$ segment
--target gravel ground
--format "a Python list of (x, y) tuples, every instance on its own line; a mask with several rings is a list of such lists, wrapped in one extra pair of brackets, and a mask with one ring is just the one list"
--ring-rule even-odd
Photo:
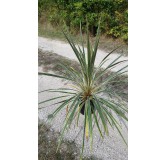
[[(70, 59), (78, 61), (70, 45), (65, 42), (58, 40), (54, 40), (46, 38), (40, 37), (38, 37), (38, 48), (44, 51), (47, 51), (58, 54), (62, 56), (66, 57)], [(95, 62), (95, 65), (98, 66), (101, 61), (107, 54), (105, 51), (99, 50), (98, 50)], [(111, 54), (110, 58), (103, 66), (103, 67), (107, 67), (109, 63), (119, 56), (118, 52), (113, 54)], [(127, 63), (126, 61), (125, 63), (121, 64), (116, 67), (112, 69), (112, 71), (116, 71), (120, 69), (124, 66), (128, 64)], [(118, 60), (126, 60), (129, 58), (127, 57), (123, 56)]]
[[(94, 151), (90, 152), (90, 147), (89, 142), (85, 142), (84, 156), (88, 157), (93, 156), (98, 158), (96, 159), (109, 160), (127, 160), (128, 158), (128, 151), (127, 147), (115, 129), (114, 131), (110, 126), (109, 131), (109, 137), (105, 136), (106, 137), (102, 140), (101, 141), (100, 136), (96, 127), (94, 129), (94, 135), (93, 150)], [(69, 45), (64, 42), (57, 40), (53, 40), (41, 37), (39, 37), (38, 41), (39, 43), (38, 48), (44, 51), (47, 51), (61, 55), (72, 60), (77, 60), (72, 50)], [(77, 147), (81, 149), (82, 143), (83, 126), (83, 122), (84, 116), (81, 115), (80, 118), (79, 125), (80, 126), (76, 127), (74, 122), (70, 129), (65, 133), (64, 138), (68, 141), (74, 141)], [(54, 89), (62, 87), (67, 86), (69, 82), (56, 78), (54, 78), (46, 76), (39, 76), (39, 81), (38, 83), (39, 87), (39, 91), (41, 91), (47, 89)], [(50, 124), (55, 132), (59, 132), (61, 131), (66, 114), (66, 109), (64, 108), (56, 117)], [(53, 105), (51, 104), (57, 102), (55, 101), (51, 102), (48, 102), (50, 103), (40, 105), (40, 107), (45, 107), (47, 108), (40, 109), (39, 112), (39, 119), (45, 121), (46, 121), (48, 114), (55, 110), (58, 106), (59, 105)], [(47, 92), (39, 94), (39, 102), (55, 97), (59, 95), (59, 93), (48, 93)], [(99, 64), (101, 60), (106, 54), (106, 52), (99, 50), (98, 51), (95, 65)], [(122, 132), (126, 140), (127, 140), (127, 130), (126, 125), (128, 124), (122, 124)], [(104, 67), (105, 67), (120, 54), (112, 54), (111, 58)], [(127, 64), (127, 61), (126, 63), (115, 68), (111, 71), (116, 71)], [(129, 58), (125, 57), (121, 57), (120, 61), (121, 60), (125, 60)], [(39, 67), (39, 71), (43, 71), (43, 67)]]
[[(89, 143), (90, 142), (86, 142), (85, 145), (84, 156), (88, 157), (91, 156), (91, 155), (103, 160), (127, 160), (128, 158), (127, 147), (117, 132), (110, 127), (109, 130), (109, 137), (105, 136), (104, 140), (101, 140), (96, 126), (94, 129), (94, 136), (93, 149), (92, 153), (90, 152)], [(76, 124), (74, 122), (70, 129), (65, 134), (64, 138), (68, 141), (74, 141), (77, 147), (81, 149), (82, 143), (82, 139), (83, 129), (82, 131), (83, 125), (83, 120), (84, 116), (81, 115), (78, 128), (74, 125)], [(38, 81), (39, 87), (39, 91), (41, 91), (47, 89), (54, 89), (62, 87), (67, 86), (69, 82), (56, 78), (49, 77), (45, 76), (39, 76), (39, 83)], [(66, 114), (66, 109), (64, 108), (56, 117), (52, 122), (50, 122), (51, 125), (55, 132), (59, 132), (61, 131)], [(52, 101), (54, 102), (48, 102), (50, 103), (40, 105), (40, 107), (45, 107), (47, 108), (40, 109), (39, 112), (39, 119), (45, 121), (46, 121), (47, 117), (48, 114), (55, 110), (58, 106), (59, 105), (50, 105), (52, 104), (56, 102), (57, 101)], [(44, 92), (46, 93), (40, 93), (39, 96), (39, 102), (40, 102), (49, 98), (52, 98), (61, 94), (57, 93), (50, 93)], [(122, 132), (125, 138), (126, 140), (127, 138), (127, 130), (123, 124), (122, 125)], [(39, 71), (42, 71), (42, 68), (40, 66)]]

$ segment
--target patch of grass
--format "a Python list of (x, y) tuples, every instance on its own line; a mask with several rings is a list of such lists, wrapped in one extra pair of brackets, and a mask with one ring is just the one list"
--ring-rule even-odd
[(61, 40), (66, 41), (66, 39), (65, 39), (63, 34), (58, 27), (53, 28), (50, 24), (40, 24), (39, 22), (38, 27), (38, 32), (39, 36), (43, 36), (44, 37), (54, 39), (52, 38), (57, 38)]
[[(48, 52), (43, 52), (43, 51), (39, 49), (38, 52), (38, 61), (39, 66), (43, 67), (44, 72), (52, 71), (55, 72), (59, 72), (60, 75), (63, 70), (62, 68), (58, 63), (66, 64), (65, 65), (73, 67), (75, 70), (79, 70), (80, 72), (80, 68), (79, 63), (73, 60), (72, 61), (64, 57), (54, 53)], [(108, 89), (110, 89), (110, 88), (116, 93), (125, 101), (127, 102), (128, 100), (128, 76), (126, 75), (122, 75), (115, 78), (114, 82), (109, 83), (107, 86)], [(109, 74), (109, 72), (108, 72), (99, 79), (99, 83), (101, 83)]]
[[(47, 125), (42, 122), (39, 121), (38, 128), (38, 159), (41, 160), (79, 160), (79, 150), (76, 146), (74, 142), (64, 141), (62, 143), (60, 148), (58, 152), (56, 153), (57, 146), (58, 144), (57, 139), (60, 133), (56, 133), (52, 130), (50, 126)], [(94, 157), (86, 158), (86, 157), (82, 159), (85, 160), (98, 160), (96, 159), (98, 158)]]
[[(117, 49), (117, 52), (122, 53), (123, 51), (124, 55), (127, 55), (128, 53), (128, 45), (123, 42), (122, 40), (118, 39), (113, 39), (104, 35), (103, 34), (100, 38), (99, 49), (101, 49), (107, 52), (108, 52), (114, 49), (118, 46), (123, 45), (121, 48)], [(38, 28), (38, 32), (39, 36), (40, 36), (53, 39), (56, 38), (67, 42), (64, 36), (59, 27), (54, 27), (48, 23), (42, 23), (42, 25), (39, 21)], [(72, 33), (73, 37), (72, 38), (76, 41), (74, 42), (79, 42), (80, 38), (80, 37), (79, 33)], [(93, 44), (95, 41), (95, 37), (91, 36), (90, 38)], [(84, 39), (86, 39), (86, 35), (83, 34)]]

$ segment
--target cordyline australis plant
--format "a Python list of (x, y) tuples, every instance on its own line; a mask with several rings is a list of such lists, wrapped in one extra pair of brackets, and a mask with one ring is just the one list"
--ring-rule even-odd
[(61, 143), (64, 133), (71, 125), (75, 118), (78, 126), (80, 114), (84, 115), (84, 127), (82, 141), (82, 151), (80, 159), (82, 159), (82, 156), (84, 148), (85, 136), (87, 140), (90, 139), (91, 148), (92, 150), (93, 138), (93, 127), (96, 125), (102, 138), (104, 133), (108, 134), (108, 125), (114, 128), (115, 127), (126, 144), (126, 142), (122, 134), (120, 129), (120, 125), (117, 119), (119, 117), (124, 120), (128, 120), (126, 116), (127, 112), (127, 107), (118, 102), (113, 101), (110, 97), (106, 96), (105, 97), (101, 96), (101, 93), (108, 93), (111, 95), (115, 93), (106, 87), (111, 81), (115, 81), (115, 78), (120, 75), (128, 71), (125, 71), (126, 66), (113, 73), (112, 72), (106, 77), (104, 81), (99, 83), (99, 79), (106, 73), (111, 69), (124, 62), (125, 61), (118, 61), (121, 55), (111, 62), (106, 68), (102, 69), (103, 64), (107, 61), (109, 57), (116, 49), (107, 54), (101, 61), (97, 68), (94, 67), (98, 47), (99, 41), (99, 34), (100, 30), (98, 26), (97, 34), (93, 49), (89, 39), (88, 26), (87, 29), (87, 50), (85, 51), (83, 38), (82, 34), (81, 25), (80, 26), (80, 32), (82, 47), (76, 46), (73, 40), (70, 35), (63, 31), (65, 37), (72, 48), (79, 62), (82, 71), (78, 71), (64, 64), (60, 64), (62, 68), (66, 71), (63, 75), (59, 75), (46, 73), (39, 73), (39, 75), (43, 75), (55, 77), (64, 79), (69, 80), (72, 84), (69, 88), (49, 89), (41, 92), (49, 91), (47, 92), (56, 92), (66, 94), (39, 103), (39, 104), (54, 100), (56, 99), (65, 98), (65, 100), (58, 102), (60, 105), (53, 113), (48, 116), (49, 119), (53, 119), (61, 109), (66, 108), (67, 112), (66, 118), (64, 124), (59, 141), (58, 149)]

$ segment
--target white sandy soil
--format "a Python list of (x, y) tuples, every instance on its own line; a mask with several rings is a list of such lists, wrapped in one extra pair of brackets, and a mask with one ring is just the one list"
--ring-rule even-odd
[[(55, 53), (68, 58), (72, 60), (76, 60), (77, 62), (77, 59), (72, 49), (69, 44), (63, 41), (62, 41), (55, 39), (54, 40), (46, 38), (40, 37), (38, 37), (38, 48), (44, 51), (48, 51), (54, 53)], [(98, 66), (103, 58), (108, 54), (107, 52), (100, 50), (99, 49), (96, 56), (95, 65), (96, 66)], [(108, 65), (109, 64), (121, 54), (118, 53), (112, 53), (108, 61), (103, 65), (103, 67), (107, 67)], [(127, 61), (123, 63), (122, 63), (111, 70), (113, 71), (117, 71), (123, 67), (127, 65)], [(122, 56), (118, 61), (124, 60), (128, 60), (128, 57)], [(127, 68), (126, 69), (127, 71)]]

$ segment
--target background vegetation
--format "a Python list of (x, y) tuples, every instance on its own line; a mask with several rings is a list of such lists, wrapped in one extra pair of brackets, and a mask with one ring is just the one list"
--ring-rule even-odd
[(90, 25), (89, 29), (92, 36), (95, 36), (97, 31), (97, 25), (100, 18), (101, 18), (101, 30), (103, 35), (107, 37), (110, 37), (114, 39), (120, 39), (127, 43), (128, 39), (128, 4), (127, 0), (39, 0), (38, 3), (38, 7), (39, 25), (45, 23), (50, 24), (54, 29), (58, 25), (62, 26), (64, 21), (69, 28), (69, 29), (73, 34), (77, 34), (79, 32), (80, 20), (82, 21), (83, 32), (84, 31), (86, 26), (86, 17)]

